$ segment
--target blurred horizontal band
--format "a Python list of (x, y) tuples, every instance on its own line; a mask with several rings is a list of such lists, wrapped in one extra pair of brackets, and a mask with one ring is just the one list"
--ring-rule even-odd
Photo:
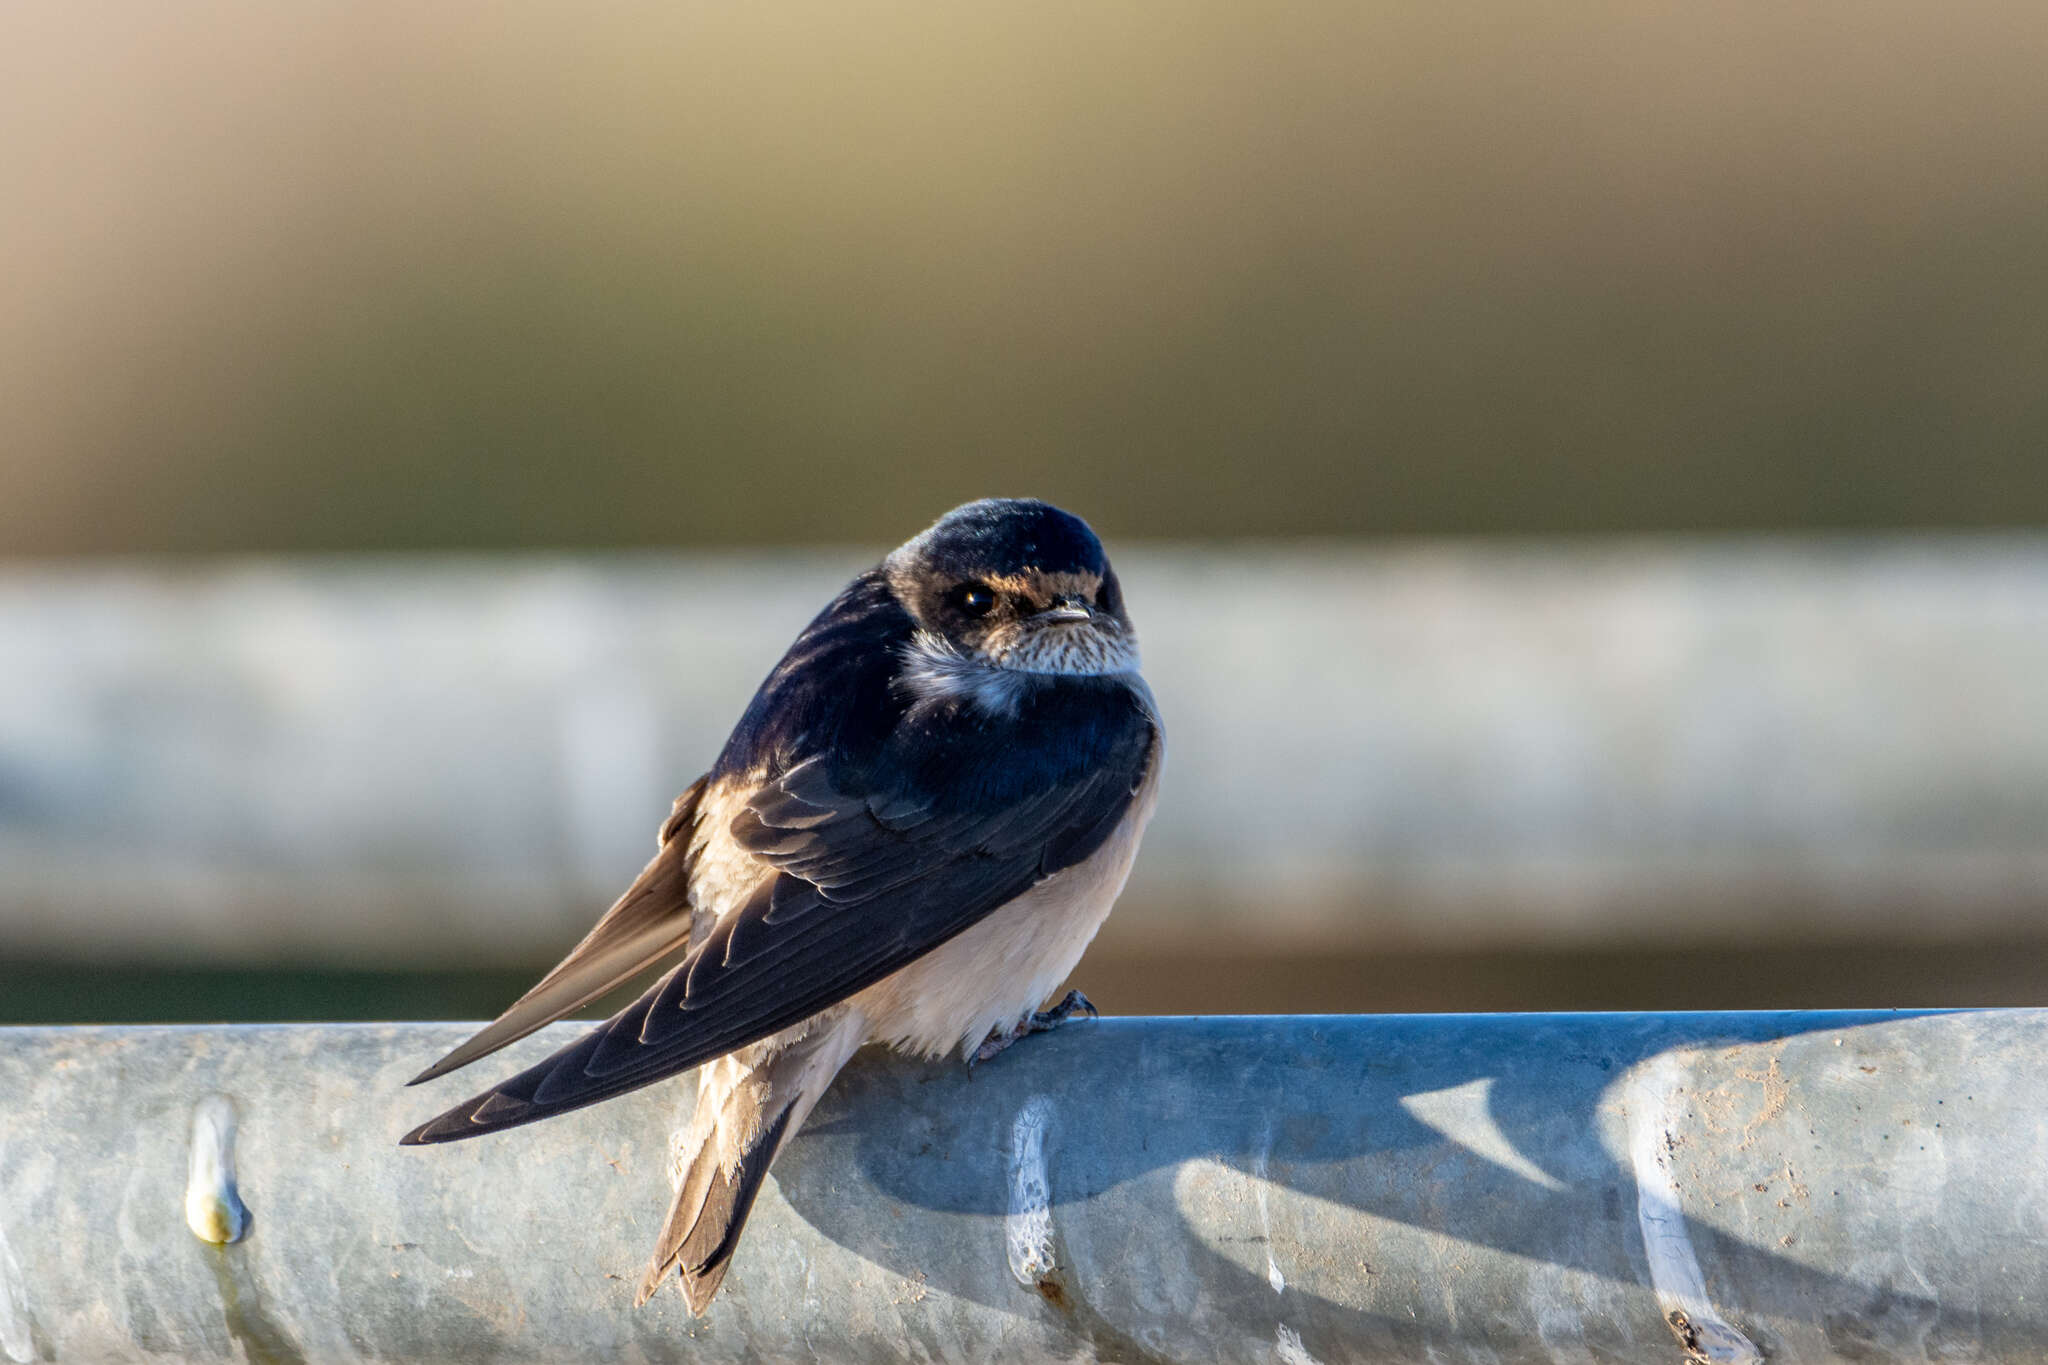
[[(1687, 943), (2048, 933), (2048, 537), (1937, 537), (1124, 549), (1117, 556), (1171, 740), (1164, 796), (1129, 893), (1106, 933), (1121, 942), (1195, 947)], [(800, 626), (868, 555), (814, 554), (707, 557), (631, 555), (12, 565), (0, 579), (0, 956), (148, 961), (523, 964), (550, 957), (578, 935), (646, 858), (670, 799), (707, 765), (756, 684)]]

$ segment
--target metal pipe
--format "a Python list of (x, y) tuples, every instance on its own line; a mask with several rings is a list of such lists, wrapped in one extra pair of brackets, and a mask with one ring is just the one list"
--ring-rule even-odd
[[(1146, 850), (1108, 934), (1130, 942), (1167, 933), (1233, 950), (1256, 903), (1259, 942), (1329, 947), (1800, 942), (1887, 933), (1949, 939), (2038, 933), (2048, 872), (2048, 537), (2015, 536), (1118, 550), (1154, 687), (1173, 731), (1172, 767)], [(672, 797), (707, 765), (756, 684), (801, 625), (866, 556), (854, 554), (233, 561), (168, 572), (133, 565), (0, 568), (0, 956), (183, 962), (534, 965), (552, 962), (642, 865)]]
[[(2048, 1011), (1917, 1014), (1866, 1013), (1107, 1019), (1032, 1040), (973, 1073), (872, 1054), (856, 1060), (778, 1164), (722, 1297), (695, 1323), (672, 1293), (635, 1312), (633, 1285), (668, 1200), (669, 1133), (691, 1087), (672, 1085), (530, 1128), (453, 1147), (399, 1150), (395, 1138), (468, 1081), (408, 1091), (402, 1081), (466, 1032), (454, 1025), (0, 1030), (0, 1360), (190, 1360), (963, 1360), (1523, 1362), (2038, 1360), (2048, 1333)], [(561, 1042), (566, 1024), (522, 1046), (529, 1053)]]

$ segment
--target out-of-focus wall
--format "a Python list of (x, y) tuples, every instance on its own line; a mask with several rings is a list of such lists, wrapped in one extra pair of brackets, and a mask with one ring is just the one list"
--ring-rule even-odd
[(2048, 224), (2048, 11), (2031, 2), (1577, 3), (1471, 9), (1428, 3), (902, 5), (80, 4), (33, 1), (0, 9), (0, 552), (891, 541), (966, 496), (1028, 490), (1071, 502), (1120, 536), (2042, 523), (2047, 518)]

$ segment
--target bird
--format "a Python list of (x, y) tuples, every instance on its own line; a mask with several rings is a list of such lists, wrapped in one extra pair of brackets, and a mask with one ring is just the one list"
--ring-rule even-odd
[(1165, 737), (1118, 579), (1096, 534), (1084, 520), (1038, 499), (989, 498), (959, 506), (854, 578), (805, 628), (760, 686), (710, 769), (674, 802), (650, 862), (570, 954), (496, 1020), (414, 1078), (417, 1085), (474, 1062), (663, 964), (675, 964), (630, 1005), (556, 1053), (411, 1131), (403, 1146), (468, 1139), (563, 1114), (696, 1069), (699, 1095), (677, 1148), (676, 1190), (635, 1301), (644, 1305), (674, 1271), (691, 1314), (702, 1316), (721, 1286), (769, 1167), (858, 1048), (876, 1043), (932, 1062), (955, 1054), (969, 1067), (1095, 1006), (1078, 992), (1039, 1008), (1074, 968), (1123, 888), (1156, 803)]

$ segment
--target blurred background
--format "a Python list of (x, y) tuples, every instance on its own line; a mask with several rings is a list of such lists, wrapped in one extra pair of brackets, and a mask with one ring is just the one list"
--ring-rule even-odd
[(0, 1021), (488, 1016), (570, 945), (652, 850), (653, 833), (795, 630), (850, 573), (960, 500), (995, 493), (1043, 495), (1091, 519), (1120, 563), (1174, 744), (1161, 811), (1129, 893), (1076, 979), (1110, 1012), (2048, 1003), (2048, 137), (2048, 15), (2036, 4), (1420, 4), (847, 6), (14, 5), (0, 12)]

